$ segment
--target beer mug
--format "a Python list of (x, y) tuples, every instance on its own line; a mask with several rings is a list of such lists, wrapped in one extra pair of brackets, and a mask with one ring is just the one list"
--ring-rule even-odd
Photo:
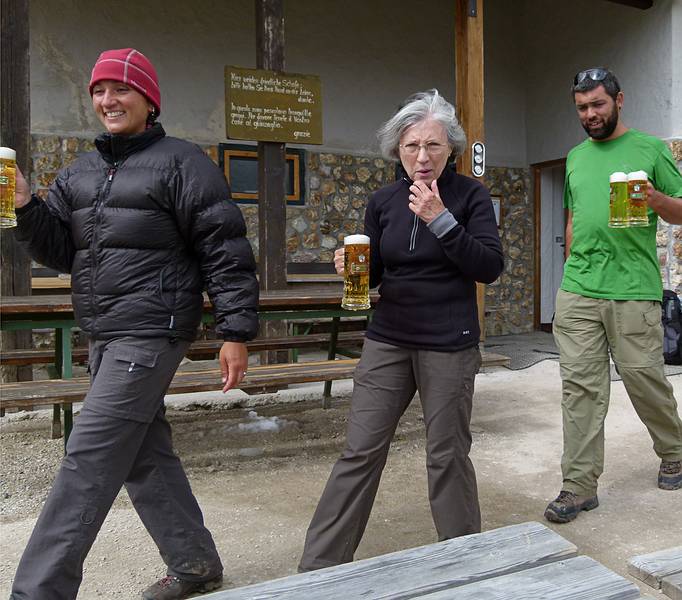
[(348, 310), (365, 310), (370, 308), (369, 287), (370, 240), (367, 235), (349, 235), (344, 238), (344, 285), (342, 302), (341, 307)]
[(609, 181), (610, 183), (610, 194), (609, 217), (608, 226), (612, 228), (623, 228), (629, 226), (628, 195), (628, 177), (626, 173), (622, 172), (615, 172), (610, 175)]
[(15, 150), (5, 147), (0, 147), (0, 228), (8, 228), (17, 226), (15, 208), (16, 163), (16, 154)]
[(629, 225), (633, 227), (644, 227), (649, 225), (647, 210), (648, 209), (647, 198), (647, 194), (648, 176), (646, 171), (641, 170), (628, 173)]

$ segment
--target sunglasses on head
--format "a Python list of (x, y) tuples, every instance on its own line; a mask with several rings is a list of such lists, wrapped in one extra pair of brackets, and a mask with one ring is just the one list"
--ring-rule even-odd
[(574, 78), (573, 85), (579, 85), (588, 78), (594, 81), (603, 81), (607, 76), (609, 72), (605, 69), (601, 68), (591, 68), (578, 72)]

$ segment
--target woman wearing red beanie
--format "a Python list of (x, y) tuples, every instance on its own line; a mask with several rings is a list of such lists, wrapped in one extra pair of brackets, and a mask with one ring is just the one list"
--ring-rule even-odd
[(17, 172), (16, 202), (18, 223), (17, 235), (37, 262), (71, 275), (74, 311), (80, 328), (90, 336), (89, 367), (92, 384), (68, 442), (66, 455), (20, 562), (12, 587), (12, 600), (74, 600), (78, 594), (84, 560), (122, 484), (167, 566), (167, 575), (141, 594), (146, 600), (177, 600), (221, 587), (223, 567), (179, 459), (175, 456), (163, 402), (165, 393), (200, 323), (205, 288), (215, 308), (216, 332), (225, 339), (220, 355), (224, 392), (238, 384), (246, 373), (247, 358), (246, 341), (256, 336), (258, 291), (255, 263), (240, 210), (232, 201), (224, 176), (198, 146), (167, 136), (156, 119), (162, 109), (156, 69), (144, 55), (133, 49), (103, 51), (93, 68), (89, 88), (95, 112), (107, 131), (95, 140), (97, 150), (84, 155), (59, 173), (44, 202), (32, 194), (24, 178)]

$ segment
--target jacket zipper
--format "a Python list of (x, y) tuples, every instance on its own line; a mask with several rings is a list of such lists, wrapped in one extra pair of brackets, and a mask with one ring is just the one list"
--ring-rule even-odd
[(415, 213), (413, 220), (413, 224), (411, 233), (410, 237), (409, 248), (409, 252), (413, 252), (415, 250), (417, 234), (419, 223), (419, 218)]
[(93, 318), (92, 332), (93, 336), (96, 332), (95, 322), (97, 317), (97, 311), (94, 291), (97, 267), (97, 246), (99, 235), (99, 228), (102, 212), (102, 208), (109, 193), (113, 179), (119, 164), (117, 160), (108, 170), (105, 182), (102, 190), (97, 200), (95, 211), (95, 220), (93, 228), (93, 235), (91, 245), (91, 257), (92, 265), (91, 269), (90, 296)]
[[(409, 252), (414, 252), (416, 244), (416, 240), (419, 223), (419, 219), (416, 213), (413, 217), (413, 223), (409, 243)], [(402, 177), (403, 181), (405, 181), (409, 188), (412, 184), (411, 180), (406, 177)]]

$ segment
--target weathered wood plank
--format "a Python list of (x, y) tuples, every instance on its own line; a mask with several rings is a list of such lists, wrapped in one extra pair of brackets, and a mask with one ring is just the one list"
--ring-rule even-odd
[(528, 522), (393, 553), (355, 562), (207, 595), (212, 600), (244, 600), (257, 599), (298, 600), (312, 597), (316, 600), (333, 600), (405, 599), (419, 597), (428, 593), (450, 588), (575, 556), (575, 546), (540, 523)]
[[(0, 0), (0, 146), (11, 147), (17, 152), (17, 163), (26, 178), (30, 180), (31, 171), (30, 130), (30, 55), (29, 50), (30, 28), (29, 1)], [(7, 229), (0, 236), (0, 297), (31, 294), (31, 272), (30, 257), (20, 246), (13, 232)], [(2, 331), (0, 335), (0, 345), (4, 348), (29, 348), (31, 344), (31, 331)], [(7, 377), (19, 380), (32, 380), (31, 369), (20, 365), (16, 370), (4, 372)]]
[(496, 353), (481, 351), (482, 361), (482, 367), (497, 366), (502, 366), (509, 367), (510, 363), (510, 357), (508, 356)]
[(522, 571), (431, 594), (420, 596), (421, 600), (511, 600), (523, 599), (528, 600), (619, 600), (640, 599), (640, 593), (638, 587), (587, 556), (574, 558)]
[(628, 561), (628, 573), (633, 576), (641, 580), (655, 588), (660, 588), (661, 584), (661, 579), (667, 576), (682, 572), (682, 546), (671, 548), (647, 554), (635, 556)]
[(682, 600), (682, 571), (662, 578), (661, 583), (661, 591), (672, 600)]
[[(251, 367), (246, 376), (238, 387), (247, 393), (254, 393), (293, 383), (328, 381), (352, 377), (358, 358), (340, 360), (279, 364)], [(2, 384), (2, 393), (0, 397), (0, 408), (19, 408), (32, 405), (81, 402), (89, 389), (89, 379), (85, 377), (68, 379), (58, 379)], [(172, 394), (220, 390), (222, 386), (220, 369), (210, 368), (176, 372), (167, 394)]]
[[(287, 350), (297, 348), (325, 348), (329, 345), (330, 333), (321, 333), (269, 338), (257, 338), (246, 343), (250, 352), (266, 350)], [(51, 349), (37, 349), (5, 350), (0, 351), (0, 364), (4, 365), (45, 364), (53, 363), (55, 358), (55, 351)], [(208, 355), (217, 355), (223, 343), (222, 340), (209, 339), (207, 340), (195, 340), (188, 350), (187, 357), (191, 358)], [(340, 347), (346, 345), (361, 345), (364, 340), (364, 331), (349, 331), (347, 332), (339, 332), (337, 341)], [(86, 362), (88, 358), (88, 347), (77, 347), (72, 349), (72, 359), (74, 363)], [(501, 359), (508, 358), (500, 355), (492, 355), (494, 362), (485, 364), (502, 364)]]

